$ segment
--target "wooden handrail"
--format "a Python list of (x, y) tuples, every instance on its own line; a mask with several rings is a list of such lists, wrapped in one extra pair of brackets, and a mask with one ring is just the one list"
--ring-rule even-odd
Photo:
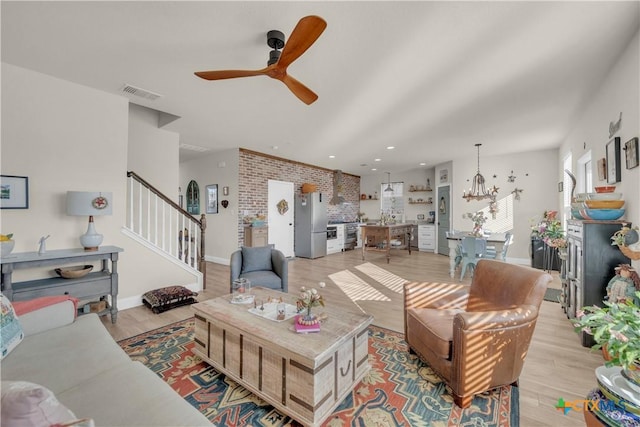
[(134, 172), (132, 171), (127, 171), (127, 178), (132, 178), (138, 182), (144, 187), (148, 189), (167, 204), (184, 216), (188, 217), (192, 221), (200, 228), (200, 256), (198, 260), (198, 269), (203, 275), (203, 289), (206, 289), (206, 275), (205, 252), (205, 232), (207, 223), (205, 214), (201, 214), (200, 219), (195, 217), (157, 189), (151, 184)]

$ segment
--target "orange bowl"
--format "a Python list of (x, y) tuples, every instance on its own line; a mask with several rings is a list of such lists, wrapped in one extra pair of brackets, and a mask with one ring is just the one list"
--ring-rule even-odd
[(625, 202), (624, 200), (586, 200), (584, 203), (588, 208), (593, 209), (617, 209), (622, 208)]
[(614, 192), (616, 187), (614, 186), (599, 186), (594, 188), (597, 193), (607, 193)]

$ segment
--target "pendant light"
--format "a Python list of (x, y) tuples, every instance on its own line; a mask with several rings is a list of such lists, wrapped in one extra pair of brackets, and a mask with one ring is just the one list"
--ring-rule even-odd
[(468, 193), (463, 192), (463, 198), (467, 200), (467, 202), (474, 200), (480, 201), (480, 200), (496, 198), (495, 197), (497, 193), (497, 188), (494, 186), (491, 191), (487, 191), (485, 187), (485, 179), (480, 172), (479, 149), (482, 144), (478, 143), (474, 145), (477, 147), (477, 172), (472, 181), (472, 186)]
[(393, 192), (393, 189), (391, 185), (390, 178), (390, 172), (387, 172), (388, 178), (388, 183), (387, 188), (383, 191), (388, 192)]

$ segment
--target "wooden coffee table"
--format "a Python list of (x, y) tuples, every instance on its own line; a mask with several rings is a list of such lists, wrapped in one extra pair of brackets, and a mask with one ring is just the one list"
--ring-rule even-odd
[[(319, 426), (334, 410), (368, 371), (368, 327), (373, 318), (369, 315), (341, 311), (330, 306), (313, 308), (316, 314), (324, 313), (329, 317), (322, 323), (320, 332), (305, 334), (294, 332), (294, 318), (282, 321), (275, 321), (250, 312), (254, 304), (231, 304), (231, 294), (192, 305), (195, 315), (195, 340), (194, 352), (217, 370), (227, 375), (284, 413), (307, 426)], [(252, 288), (259, 309), (261, 301), (267, 302), (269, 298), (282, 298), (284, 302), (294, 305), (297, 296), (261, 288)]]

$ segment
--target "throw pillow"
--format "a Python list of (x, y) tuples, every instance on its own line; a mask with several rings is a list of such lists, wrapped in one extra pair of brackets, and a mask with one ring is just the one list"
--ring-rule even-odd
[(57, 400), (54, 394), (46, 388), (37, 384), (23, 381), (1, 381), (1, 411), (2, 425), (8, 427), (36, 427), (41, 426), (46, 427), (71, 421), (76, 419), (75, 415)]
[(10, 353), (24, 338), (24, 334), (21, 326), (11, 302), (7, 297), (0, 293), (0, 317), (1, 351), (0, 359), (2, 359)]
[(272, 245), (260, 247), (241, 247), (242, 255), (242, 273), (245, 273), (253, 271), (257, 271), (272, 270), (271, 254)]

